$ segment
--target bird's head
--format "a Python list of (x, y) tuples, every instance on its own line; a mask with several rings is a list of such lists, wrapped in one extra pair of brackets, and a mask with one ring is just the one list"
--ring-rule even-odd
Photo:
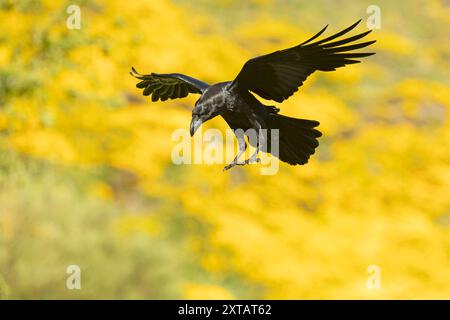
[(190, 126), (190, 135), (193, 136), (200, 126), (205, 122), (213, 118), (219, 114), (219, 110), (211, 103), (205, 103), (201, 97), (196, 103), (192, 111), (192, 118)]

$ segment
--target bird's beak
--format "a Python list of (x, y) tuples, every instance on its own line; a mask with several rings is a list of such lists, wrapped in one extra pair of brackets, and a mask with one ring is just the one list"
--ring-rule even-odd
[(198, 117), (192, 117), (191, 123), (190, 126), (190, 132), (191, 138), (194, 135), (197, 130), (201, 125), (202, 124), (202, 120)]

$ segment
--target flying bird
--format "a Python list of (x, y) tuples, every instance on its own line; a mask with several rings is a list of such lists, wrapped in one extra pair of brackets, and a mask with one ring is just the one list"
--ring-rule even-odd
[[(309, 76), (316, 71), (332, 71), (349, 64), (359, 63), (359, 59), (376, 53), (362, 53), (353, 51), (369, 46), (376, 41), (354, 43), (369, 34), (371, 30), (352, 36), (343, 37), (361, 22), (361, 19), (349, 27), (331, 36), (318, 40), (328, 26), (326, 26), (311, 38), (296, 46), (251, 59), (245, 63), (242, 69), (234, 80), (211, 85), (186, 75), (177, 73), (163, 74), (152, 73), (144, 75), (140, 74), (132, 67), (131, 75), (141, 80), (135, 87), (143, 90), (143, 96), (151, 96), (153, 101), (183, 98), (191, 94), (201, 94), (193, 109), (190, 127), (190, 133), (192, 137), (201, 124), (217, 116), (221, 116), (233, 131), (238, 141), (239, 151), (233, 161), (223, 169), (227, 170), (237, 165), (259, 162), (258, 154), (259, 150), (271, 153), (283, 161), (292, 165), (305, 165), (319, 144), (317, 139), (323, 134), (315, 128), (319, 125), (318, 121), (293, 118), (279, 114), (280, 108), (264, 105), (254, 95), (280, 103), (292, 96)], [(258, 134), (256, 139), (250, 139), (249, 128), (257, 131), (278, 129), (279, 147), (278, 152), (272, 152), (269, 139)], [(239, 160), (247, 148), (246, 136), (249, 143), (256, 148), (254, 154), (244, 161)]]

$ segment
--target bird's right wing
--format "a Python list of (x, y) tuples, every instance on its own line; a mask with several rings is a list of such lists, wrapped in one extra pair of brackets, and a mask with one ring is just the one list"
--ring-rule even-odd
[(369, 56), (375, 53), (366, 53), (354, 52), (354, 50), (361, 49), (374, 43), (375, 41), (364, 42), (355, 44), (354, 42), (366, 36), (371, 31), (367, 31), (347, 38), (345, 38), (336, 41), (332, 41), (346, 34), (357, 26), (361, 20), (346, 29), (322, 40), (312, 42), (317, 38), (325, 31), (326, 27), (314, 36), (306, 41), (294, 47), (251, 59), (244, 66), (232, 84), (242, 89), (251, 91), (265, 99), (280, 102), (284, 101), (294, 94), (307, 78), (311, 74), (316, 71), (333, 71), (346, 65), (361, 62), (355, 59)]
[(140, 74), (132, 67), (131, 75), (142, 81), (137, 84), (136, 87), (143, 90), (143, 95), (146, 96), (152, 95), (152, 101), (159, 101), (157, 100), (165, 101), (169, 99), (184, 98), (190, 93), (201, 94), (209, 87), (209, 85), (199, 80), (185, 75), (176, 73), (168, 74), (159, 74), (153, 73), (145, 75)]

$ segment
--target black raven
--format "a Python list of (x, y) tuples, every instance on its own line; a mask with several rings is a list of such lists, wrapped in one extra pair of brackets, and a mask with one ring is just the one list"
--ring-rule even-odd
[[(279, 152), (275, 154), (279, 159), (292, 165), (306, 164), (318, 145), (317, 138), (321, 136), (321, 132), (315, 129), (320, 123), (316, 121), (292, 118), (278, 114), (279, 109), (273, 106), (266, 106), (256, 99), (253, 93), (267, 100), (273, 100), (280, 103), (294, 94), (311, 73), (317, 70), (324, 71), (333, 71), (342, 66), (361, 62), (355, 59), (369, 56), (375, 53), (355, 53), (351, 51), (371, 45), (374, 41), (351, 43), (364, 37), (371, 32), (370, 30), (344, 39), (332, 41), (346, 34), (357, 26), (361, 20), (344, 30), (324, 39), (312, 42), (324, 32), (327, 26), (311, 38), (297, 46), (254, 58), (246, 62), (241, 71), (233, 81), (221, 82), (211, 86), (197, 79), (179, 73), (141, 75), (133, 67), (131, 75), (141, 80), (136, 87), (142, 89), (144, 96), (152, 95), (152, 101), (172, 99), (186, 97), (189, 93), (202, 94), (192, 111), (192, 117), (189, 134), (193, 135), (202, 123), (219, 115), (223, 117), (238, 139), (239, 151), (234, 160), (223, 169), (227, 170), (237, 165), (259, 162), (258, 151), (271, 152), (269, 139), (264, 139), (259, 134), (255, 142), (246, 132), (250, 128), (258, 132), (262, 129), (279, 129)], [(245, 138), (246, 134), (250, 144), (255, 144), (256, 152), (247, 160), (239, 161), (247, 146)]]

